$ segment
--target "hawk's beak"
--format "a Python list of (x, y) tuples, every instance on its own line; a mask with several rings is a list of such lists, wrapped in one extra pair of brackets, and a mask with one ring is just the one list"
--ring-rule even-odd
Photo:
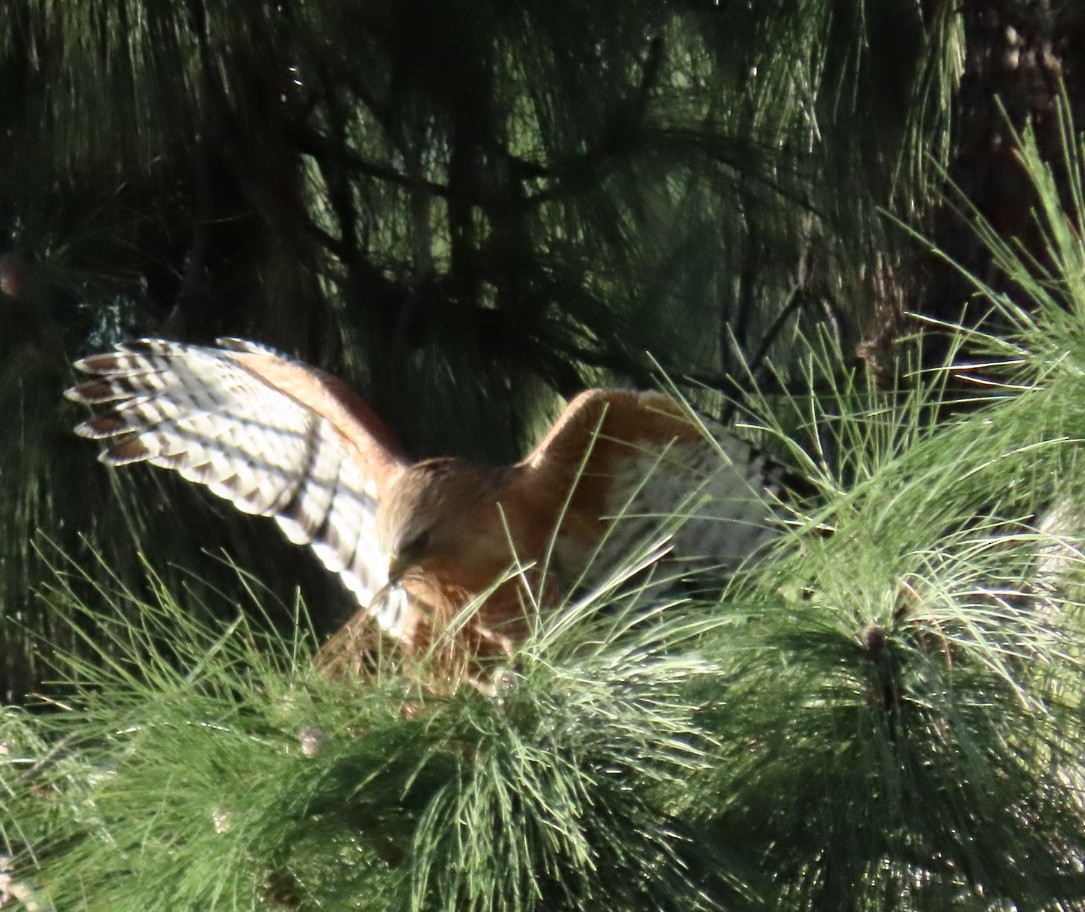
[(390, 560), (388, 568), (388, 585), (392, 587), (397, 586), (402, 578), (410, 567), (410, 563), (400, 555), (396, 555)]
[(396, 586), (409, 574), (418, 570), (427, 556), (426, 543), (426, 536), (414, 536), (410, 542), (403, 543), (391, 550), (387, 573), (389, 585)]

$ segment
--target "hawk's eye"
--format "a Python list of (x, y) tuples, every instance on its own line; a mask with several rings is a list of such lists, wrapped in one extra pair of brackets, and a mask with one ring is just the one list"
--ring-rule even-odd
[(424, 553), (429, 544), (430, 538), (430, 530), (427, 529), (417, 534), (406, 542), (400, 549), (400, 554), (415, 557), (419, 556)]

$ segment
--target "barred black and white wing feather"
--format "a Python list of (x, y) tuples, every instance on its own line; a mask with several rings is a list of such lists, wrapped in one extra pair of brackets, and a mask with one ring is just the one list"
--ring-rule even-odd
[[(75, 366), (93, 378), (67, 391), (68, 398), (105, 409), (76, 428), (81, 436), (111, 441), (99, 458), (110, 465), (144, 462), (169, 469), (227, 499), (244, 512), (273, 517), (292, 542), (310, 545), (328, 569), (339, 574), (363, 606), (369, 606), (387, 579), (387, 559), (377, 544), (375, 518), (381, 494), (406, 464), (394, 436), (360, 398), (334, 377), (257, 344), (221, 338), (215, 348), (157, 340), (141, 340), (120, 345), (112, 352), (85, 358)], [(384, 607), (375, 606), (375, 617), (390, 635), (397, 635), (399, 607), (383, 599)]]

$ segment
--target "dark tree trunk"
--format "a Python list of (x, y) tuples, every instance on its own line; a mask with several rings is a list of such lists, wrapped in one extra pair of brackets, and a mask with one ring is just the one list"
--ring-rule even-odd
[[(1016, 154), (1013, 135), (1031, 126), (1045, 160), (1061, 163), (1060, 136), (1055, 112), (1062, 79), (1078, 126), (1085, 125), (1085, 86), (1082, 63), (1085, 59), (1085, 17), (1079, 4), (1026, 0), (966, 0), (962, 5), (966, 38), (964, 69), (955, 105), (950, 180), (974, 208), (1002, 237), (1018, 239), (1038, 262), (1045, 260), (1044, 245), (1030, 214), (1038, 201)], [(1009, 290), (1005, 278), (996, 274), (991, 257), (962, 214), (950, 205), (943, 205), (935, 215), (934, 240), (951, 259), (998, 290)], [(987, 306), (972, 294), (972, 285), (957, 271), (941, 261), (936, 265), (922, 309), (927, 316), (950, 322), (961, 320), (968, 326), (985, 326)], [(934, 345), (927, 353), (938, 359), (945, 351)]]

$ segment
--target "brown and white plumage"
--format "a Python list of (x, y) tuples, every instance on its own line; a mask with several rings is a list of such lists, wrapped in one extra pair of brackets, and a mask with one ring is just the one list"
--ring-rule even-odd
[(360, 398), (334, 377), (264, 347), (227, 338), (214, 348), (149, 339), (120, 345), (112, 352), (83, 359), (75, 366), (93, 378), (68, 391), (69, 398), (104, 408), (76, 429), (84, 436), (111, 440), (100, 459), (114, 465), (143, 461), (176, 471), (250, 513), (274, 517), (292, 542), (310, 545), (328, 569), (339, 574), (364, 609), (352, 629), (368, 616), (409, 650), (429, 646), (454, 614), (505, 576), (514, 561), (532, 569), (494, 589), (463, 630), (468, 651), (506, 653), (530, 628), (524, 584), (558, 598), (576, 584), (592, 584), (678, 509), (691, 516), (674, 531), (674, 557), (732, 566), (747, 557), (771, 534), (770, 507), (764, 492), (766, 465), (749, 446), (716, 427), (710, 440), (686, 408), (663, 394), (591, 389), (574, 399), (538, 445), (518, 464), (488, 468), (445, 457), (411, 464), (391, 432)]

